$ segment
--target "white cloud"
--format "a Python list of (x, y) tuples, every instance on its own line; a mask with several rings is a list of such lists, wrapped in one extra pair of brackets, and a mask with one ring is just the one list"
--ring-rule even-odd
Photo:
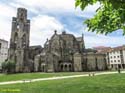
[(76, 11), (76, 15), (79, 16), (87, 18), (91, 18), (96, 14), (96, 10), (100, 7), (100, 3), (98, 1), (97, 3), (93, 5), (89, 5), (83, 10), (85, 11), (81, 11), (81, 9), (79, 7)]
[(37, 9), (35, 10), (39, 12), (39, 10), (43, 11), (43, 9), (45, 13), (45, 10), (51, 12), (55, 11), (56, 12), (62, 12), (63, 11), (68, 12), (66, 11), (71, 12), (75, 10), (74, 4), (75, 2), (75, 0), (12, 0), (16, 2), (13, 2), (16, 3), (16, 4), (13, 4), (12, 3), (10, 4), (16, 6), (16, 5), (17, 3), (17, 7), (18, 6), (22, 6), (26, 7), (31, 10), (34, 9), (32, 10)]
[(7, 18), (9, 19), (10, 18), (13, 16), (15, 16), (16, 12), (16, 9), (13, 8), (9, 6), (4, 4), (0, 4), (0, 10), (1, 8), (0, 13), (0, 17)]
[(10, 37), (11, 29), (11, 22), (7, 20), (3, 19), (0, 17), (0, 38), (4, 39), (9, 41)]
[(0, 38), (4, 39), (9, 41), (10, 37), (11, 29), (11, 24), (12, 16), (15, 16), (16, 14), (16, 10), (11, 7), (4, 4), (0, 4), (0, 10), (1, 8), (0, 13)]
[(75, 15), (89, 18), (93, 16), (94, 15), (96, 10), (100, 5), (101, 4), (97, 3), (94, 5), (90, 5), (87, 7), (86, 7), (84, 11), (80, 11), (82, 10), (80, 8), (76, 8), (75, 10), (75, 0), (12, 0), (16, 2), (9, 3), (11, 4), (10, 5), (17, 8), (20, 7), (24, 7), (28, 9), (30, 11), (34, 13), (38, 13), (37, 14), (41, 12), (45, 12), (44, 13), (48, 12), (55, 13), (55, 14), (58, 13), (66, 13), (64, 12), (73, 13)]
[(30, 7), (19, 3), (11, 2), (10, 1), (9, 5), (14, 8), (16, 9), (20, 7), (22, 7), (28, 9), (28, 13), (29, 12), (36, 14), (40, 13), (38, 10), (33, 7)]
[(85, 36), (85, 41), (86, 47), (90, 47), (101, 46), (109, 46), (113, 47), (125, 44), (125, 42), (124, 44), (125, 38), (122, 36), (117, 37), (113, 36), (108, 36), (100, 35), (96, 35), (94, 36)]
[(45, 43), (46, 39), (51, 37), (53, 35), (54, 31), (54, 30), (58, 30), (58, 33), (60, 33), (64, 28), (62, 24), (57, 20), (56, 19), (56, 18), (50, 16), (44, 15), (39, 15), (37, 16), (33, 18), (32, 17), (31, 26), (31, 36), (30, 41), (31, 39), (31, 45), (35, 45), (39, 44), (43, 45)]

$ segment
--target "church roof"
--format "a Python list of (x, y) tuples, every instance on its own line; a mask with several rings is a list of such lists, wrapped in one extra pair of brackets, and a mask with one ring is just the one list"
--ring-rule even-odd
[(78, 41), (82, 41), (84, 39), (81, 37), (77, 37), (76, 40)]
[(0, 39), (0, 41), (3, 41), (8, 43), (8, 41), (3, 39)]
[(31, 49), (42, 48), (41, 45), (38, 45), (34, 46), (30, 46), (29, 49)]

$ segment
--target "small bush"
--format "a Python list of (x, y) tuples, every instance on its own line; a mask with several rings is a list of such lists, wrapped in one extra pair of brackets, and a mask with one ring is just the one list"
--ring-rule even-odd
[(15, 72), (15, 68), (16, 66), (15, 62), (10, 61), (6, 61), (2, 63), (2, 68), (3, 72), (9, 74), (10, 73), (14, 73)]

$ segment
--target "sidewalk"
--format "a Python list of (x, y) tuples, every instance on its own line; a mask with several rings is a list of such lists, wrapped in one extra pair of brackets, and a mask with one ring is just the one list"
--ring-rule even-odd
[[(0, 85), (12, 84), (23, 83), (29, 83), (39, 81), (52, 80), (64, 79), (69, 78), (74, 78), (79, 77), (92, 76), (100, 75), (111, 74), (115, 74), (119, 72), (104, 72), (98, 73), (90, 72), (90, 73), (82, 75), (78, 75), (66, 76), (56, 77), (46, 78), (32, 79), (21, 80), (15, 81), (14, 81), (0, 82)], [(125, 73), (125, 71), (120, 72), (123, 73)]]

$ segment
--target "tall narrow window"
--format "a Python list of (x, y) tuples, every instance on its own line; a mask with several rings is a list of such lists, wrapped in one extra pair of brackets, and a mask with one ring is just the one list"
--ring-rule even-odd
[(18, 48), (17, 47), (18, 35), (17, 32), (16, 34), (15, 32), (14, 39), (14, 48)]
[(17, 24), (17, 28), (19, 31), (19, 24)]
[(0, 50), (2, 46), (2, 43), (0, 43)]
[(26, 35), (24, 34), (22, 38), (22, 46), (25, 47), (26, 47)]

